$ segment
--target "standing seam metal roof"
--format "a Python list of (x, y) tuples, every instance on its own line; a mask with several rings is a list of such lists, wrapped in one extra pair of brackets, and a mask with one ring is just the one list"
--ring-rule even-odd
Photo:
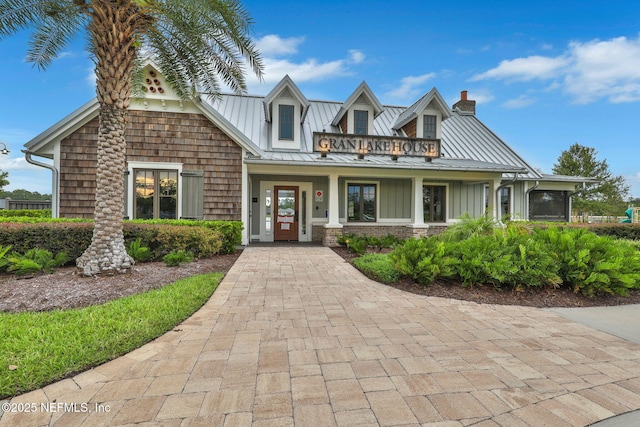
[[(441, 141), (443, 157), (451, 167), (457, 162), (464, 167), (474, 167), (479, 170), (487, 169), (498, 170), (500, 165), (506, 174), (507, 170), (519, 171), (522, 178), (538, 179), (542, 176), (537, 172), (506, 143), (496, 135), (473, 114), (460, 112), (456, 109), (451, 112), (451, 116), (441, 123)], [(344, 103), (340, 102), (310, 100), (309, 109), (302, 127), (301, 150), (288, 154), (271, 150), (269, 123), (266, 122), (262, 105), (265, 98), (260, 96), (224, 95), (212, 106), (243, 134), (266, 153), (265, 159), (284, 160), (283, 156), (290, 156), (290, 161), (303, 161), (304, 155), (312, 154), (312, 132), (340, 133), (339, 128), (330, 124)], [(385, 106), (383, 112), (374, 119), (375, 134), (382, 136), (394, 136), (393, 125), (402, 114), (406, 112), (407, 107)], [(373, 165), (397, 167), (385, 161), (374, 161), (374, 156), (369, 156)], [(486, 163), (486, 168), (482, 167), (481, 163)], [(343, 158), (340, 162), (348, 160)]]

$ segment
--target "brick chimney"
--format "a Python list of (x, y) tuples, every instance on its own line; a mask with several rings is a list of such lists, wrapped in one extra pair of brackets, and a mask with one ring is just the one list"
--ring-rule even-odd
[(458, 109), (462, 112), (469, 112), (475, 115), (476, 107), (476, 100), (467, 100), (467, 90), (463, 90), (461, 93), (461, 99), (453, 105), (453, 109)]

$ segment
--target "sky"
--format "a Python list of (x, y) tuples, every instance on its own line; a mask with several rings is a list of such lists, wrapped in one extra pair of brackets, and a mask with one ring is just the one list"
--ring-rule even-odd
[[(640, 197), (640, 1), (542, 0), (533, 2), (459, 0), (455, 2), (354, 0), (324, 1), (245, 0), (241, 2), (254, 20), (251, 35), (261, 53), (266, 68), (263, 82), (248, 76), (248, 93), (265, 96), (287, 73), (309, 100), (345, 101), (361, 82), (365, 80), (383, 105), (409, 106), (435, 86), (450, 106), (459, 99), (461, 90), (467, 90), (469, 99), (477, 100), (476, 116), (534, 167), (550, 174), (562, 151), (576, 143), (596, 149), (598, 160), (606, 160), (613, 175), (621, 175), (631, 187), (631, 197)], [(73, 40), (44, 72), (25, 61), (29, 32), (25, 31), (0, 41), (0, 140), (10, 151), (9, 156), (0, 155), (0, 169), (9, 172), (9, 190), (21, 188), (51, 194), (51, 172), (28, 164), (21, 152), (23, 145), (95, 96), (95, 76), (84, 38)]]

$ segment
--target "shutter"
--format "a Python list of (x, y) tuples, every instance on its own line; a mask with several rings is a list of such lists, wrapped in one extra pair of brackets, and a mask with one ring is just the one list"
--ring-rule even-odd
[(181, 173), (182, 181), (181, 195), (182, 203), (182, 214), (181, 219), (203, 219), (204, 215), (204, 171), (184, 171)]
[(123, 200), (124, 202), (123, 219), (127, 220), (131, 218), (127, 215), (128, 211), (128, 182), (130, 173), (128, 170), (124, 172)]

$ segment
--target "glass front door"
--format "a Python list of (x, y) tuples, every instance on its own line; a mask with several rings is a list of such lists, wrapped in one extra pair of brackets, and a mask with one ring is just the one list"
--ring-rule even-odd
[(298, 196), (299, 188), (296, 186), (275, 186), (274, 193), (275, 198), (274, 203), (275, 212), (272, 216), (273, 223), (274, 241), (298, 241), (298, 231), (299, 227)]

